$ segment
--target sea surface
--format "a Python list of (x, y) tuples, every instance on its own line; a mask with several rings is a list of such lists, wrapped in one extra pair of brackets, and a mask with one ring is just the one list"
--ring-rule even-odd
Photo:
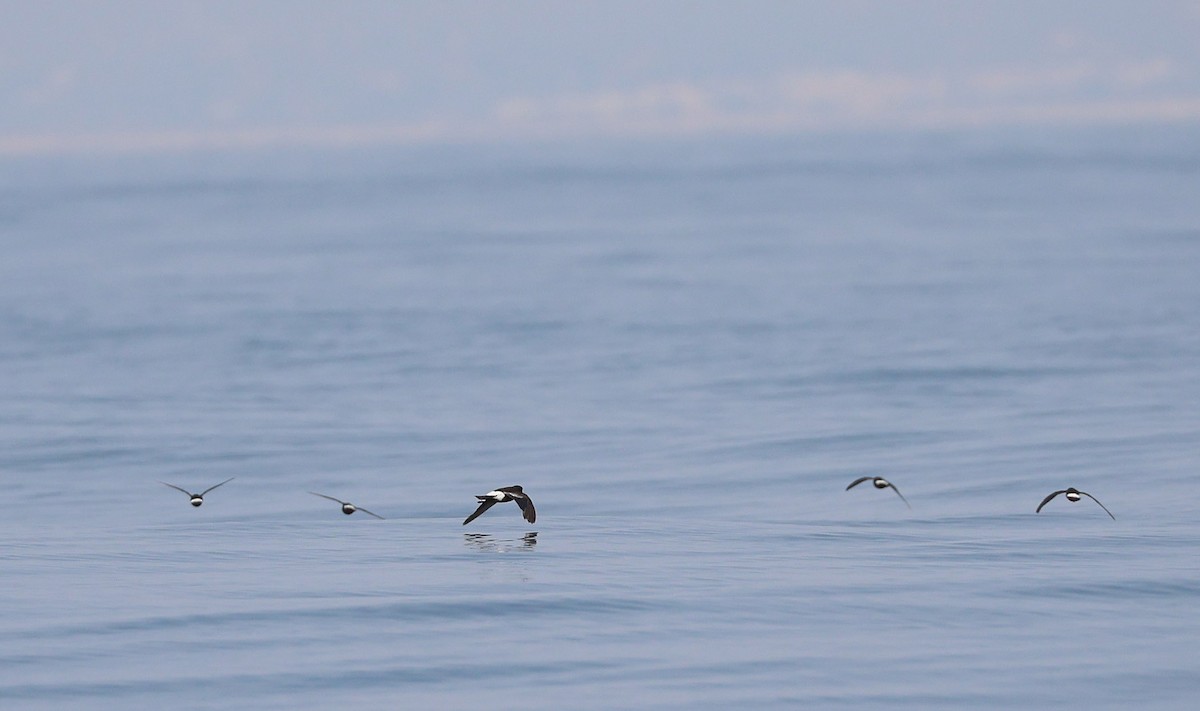
[[(8, 158), (0, 171), (0, 708), (11, 709), (1069, 709), (1195, 709), (1200, 681), (1200, 127), (1183, 127), (602, 143)], [(477, 494), (522, 484), (538, 507), (536, 526), (505, 502), (464, 528)], [(1045, 495), (1073, 485), (1102, 501), (1056, 499), (1034, 513)], [(845, 486), (860, 476), (887, 476), (912, 506), (887, 489)], [(312, 491), (351, 501), (386, 518), (346, 514)], [(196, 493), (233, 476), (195, 508), (165, 481)]]

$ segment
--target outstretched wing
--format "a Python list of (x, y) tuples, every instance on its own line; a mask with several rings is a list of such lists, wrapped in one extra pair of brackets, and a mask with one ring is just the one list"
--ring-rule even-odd
[(1044, 498), (1035, 511), (1037, 513), (1049, 502), (1057, 496), (1066, 492), (1066, 489), (1056, 491), (1050, 494)]
[(912, 508), (910, 503), (907, 500), (895, 486), (895, 485), (889, 482), (889, 487), (893, 489), (898, 496), (902, 499), (908, 508)]
[(202, 497), (207, 494), (211, 491), (231, 481), (237, 477), (230, 477), (230, 478), (203, 491), (200, 495)]
[(866, 481), (873, 480), (874, 477), (870, 476), (865, 476), (857, 479), (848, 485), (846, 488), (847, 491), (856, 486)]
[(355, 506), (356, 510), (370, 515), (381, 520), (385, 520), (384, 517), (378, 515), (372, 512), (361, 507)]
[(187, 490), (175, 485), (160, 481), (158, 482), (169, 487), (177, 490), (184, 493), (190, 497), (192, 496), (191, 492), (187, 491)]
[(536, 511), (532, 500), (526, 495), (521, 495), (515, 496), (515, 500), (522, 512), (525, 520), (529, 523), (534, 523), (536, 519)]
[(336, 502), (342, 505), (346, 505), (348, 503), (341, 500), (330, 496), (311, 491), (309, 491), (310, 494)]
[(474, 513), (473, 513), (464, 520), (462, 525), (466, 525), (481, 515), (498, 502), (495, 499), (489, 498), (488, 499), (482, 500), (479, 506)]
[(1079, 492), (1082, 494), (1089, 497), (1099, 505), (1114, 521), (1115, 517), (1100, 501), (1090, 494), (1086, 492)]

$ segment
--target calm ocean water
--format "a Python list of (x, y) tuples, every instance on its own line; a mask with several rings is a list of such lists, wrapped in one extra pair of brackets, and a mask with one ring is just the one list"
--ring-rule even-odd
[[(0, 708), (9, 709), (649, 708), (1191, 708), (1200, 694), (1200, 564), (1200, 128), (617, 145), (586, 148), (428, 150), (12, 160), (0, 168)], [(539, 508), (534, 527), (503, 503), (464, 529), (476, 493), (522, 483)], [(1035, 514), (1044, 495), (1070, 485), (1092, 493), (1114, 513), (1059, 497)], [(886, 475), (913, 504), (867, 486), (843, 490), (859, 475)], [(310, 490), (348, 499), (388, 518), (345, 516)], [(160, 480), (198, 491), (232, 476), (197, 509)]]

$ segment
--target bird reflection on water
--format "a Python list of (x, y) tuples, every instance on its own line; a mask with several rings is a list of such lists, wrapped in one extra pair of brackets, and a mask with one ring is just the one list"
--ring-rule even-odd
[(532, 549), (537, 543), (538, 532), (527, 532), (519, 539), (499, 539), (487, 533), (464, 533), (464, 542), (468, 547), (487, 552), (506, 552), (511, 550)]

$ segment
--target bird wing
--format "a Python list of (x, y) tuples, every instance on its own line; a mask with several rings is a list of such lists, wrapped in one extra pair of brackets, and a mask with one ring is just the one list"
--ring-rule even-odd
[(857, 479), (848, 485), (846, 488), (847, 491), (863, 482), (868, 481), (873, 479), (874, 477), (869, 476), (865, 476)]
[(341, 500), (330, 496), (311, 491), (309, 491), (310, 494), (336, 502), (342, 505), (346, 505), (348, 503)]
[(1035, 511), (1036, 514), (1050, 501), (1057, 496), (1066, 492), (1066, 489), (1056, 491), (1050, 494), (1044, 498)]
[(374, 513), (361, 507), (356, 507), (356, 510), (366, 513), (378, 519), (385, 520), (384, 517)]
[(474, 513), (473, 513), (464, 520), (462, 525), (466, 525), (478, 517), (498, 502), (494, 499), (489, 498), (481, 501), (479, 506)]
[(160, 481), (158, 482), (169, 487), (177, 490), (184, 493), (190, 497), (192, 496), (192, 493), (181, 487), (165, 482)]
[(211, 491), (231, 481), (237, 477), (230, 477), (230, 478), (203, 491), (200, 495), (202, 497)]
[(531, 524), (535, 522), (536, 518), (536, 511), (532, 500), (526, 495), (515, 495), (515, 500), (521, 510), (526, 521)]
[(898, 496), (903, 500), (910, 509), (912, 508), (910, 503), (907, 500), (895, 486), (889, 482), (889, 487), (893, 489)]
[(1090, 494), (1081, 491), (1080, 493), (1090, 498), (1098, 504), (1104, 510), (1105, 510), (1112, 519), (1115, 520), (1115, 517), (1100, 501)]

